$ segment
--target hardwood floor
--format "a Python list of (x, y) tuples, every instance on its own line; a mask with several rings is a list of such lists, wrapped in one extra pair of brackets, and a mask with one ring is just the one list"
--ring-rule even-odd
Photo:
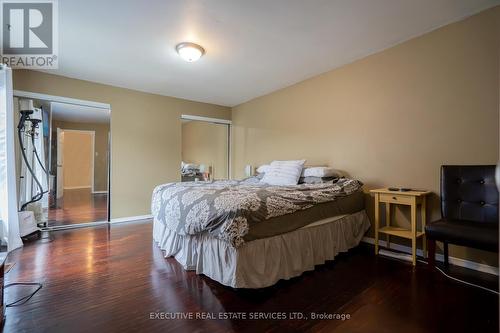
[(62, 199), (57, 200), (56, 207), (49, 209), (48, 218), (48, 227), (102, 221), (107, 221), (107, 193), (101, 193), (93, 194), (90, 189), (73, 189), (71, 190), (64, 190), (64, 194)]
[[(51, 232), (52, 241), (39, 240), (11, 253), (8, 261), (16, 263), (6, 277), (6, 283), (18, 281), (43, 283), (43, 287), (27, 304), (7, 309), (4, 332), (201, 332), (390, 332), (498, 332), (498, 297), (491, 293), (454, 282), (420, 264), (414, 269), (410, 264), (374, 256), (372, 247), (364, 245), (338, 257), (334, 262), (330, 262), (289, 281), (282, 281), (272, 287), (261, 290), (233, 290), (192, 272), (186, 272), (173, 258), (165, 259), (151, 237), (152, 223), (142, 222)], [(299, 312), (310, 319), (271, 320), (239, 319), (149, 319), (156, 312), (170, 313), (193, 314), (245, 313), (248, 318), (252, 313), (267, 316), (285, 313)], [(312, 312), (318, 313), (351, 315), (349, 320), (311, 320)], [(27, 293), (29, 289), (9, 288), (6, 292), (6, 301), (10, 302)]]

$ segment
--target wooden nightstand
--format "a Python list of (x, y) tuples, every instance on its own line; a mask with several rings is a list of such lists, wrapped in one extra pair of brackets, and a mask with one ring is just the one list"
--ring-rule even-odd
[[(425, 257), (426, 249), (425, 227), (426, 221), (426, 196), (432, 192), (414, 190), (405, 192), (399, 191), (391, 191), (386, 188), (382, 188), (369, 191), (375, 195), (375, 254), (378, 254), (379, 233), (386, 233), (387, 245), (389, 247), (390, 236), (395, 236), (410, 239), (412, 240), (412, 259), (413, 265), (416, 265), (416, 253), (417, 249), (416, 242), (418, 238), (423, 237), (423, 252)], [(402, 205), (406, 205), (411, 207), (411, 229), (407, 229), (395, 226), (391, 226), (391, 204)], [(386, 225), (380, 229), (380, 203), (385, 203), (386, 215)], [(420, 204), (421, 214), (422, 230), (417, 232), (417, 208)]]

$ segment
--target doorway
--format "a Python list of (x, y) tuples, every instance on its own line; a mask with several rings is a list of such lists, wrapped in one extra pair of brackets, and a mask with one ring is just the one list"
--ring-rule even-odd
[(95, 162), (96, 157), (99, 153), (95, 142), (96, 130), (83, 130), (63, 129), (58, 127), (56, 131), (57, 135), (57, 150), (56, 157), (57, 161), (55, 185), (56, 196), (55, 203), (49, 211), (49, 226), (58, 226), (79, 223), (107, 221), (107, 197), (106, 184), (99, 184), (102, 177), (98, 177), (97, 190), (95, 181), (97, 173), (107, 172), (105, 167), (96, 167)]
[(63, 197), (65, 190), (83, 189), (87, 189), (92, 192), (94, 191), (94, 162), (95, 140), (95, 131), (85, 130), (74, 130), (57, 128), (57, 147), (58, 151), (57, 156), (57, 180), (63, 180), (58, 182), (57, 190), (57, 198)]

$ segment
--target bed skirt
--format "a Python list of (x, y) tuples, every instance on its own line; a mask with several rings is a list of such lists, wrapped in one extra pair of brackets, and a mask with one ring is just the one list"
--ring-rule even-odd
[(261, 288), (271, 286), (281, 279), (288, 279), (301, 275), (303, 272), (313, 270), (315, 265), (323, 264), (328, 260), (333, 260), (339, 252), (345, 252), (358, 245), (365, 233), (371, 226), (365, 210), (345, 216), (332, 222), (306, 227), (280, 235), (248, 242), (236, 249), (226, 242), (205, 234), (190, 236), (181, 236), (166, 228), (161, 223), (154, 220), (153, 231), (153, 238), (164, 252), (166, 258), (172, 256), (187, 270), (195, 270), (197, 274), (203, 274), (224, 285), (236, 288)]

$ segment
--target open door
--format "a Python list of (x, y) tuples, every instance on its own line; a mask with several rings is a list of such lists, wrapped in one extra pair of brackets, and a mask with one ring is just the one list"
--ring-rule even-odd
[(62, 128), (57, 128), (57, 172), (56, 185), (57, 183), (56, 192), (56, 198), (60, 200), (63, 196), (64, 187), (63, 168), (63, 158), (64, 132), (60, 129)]

